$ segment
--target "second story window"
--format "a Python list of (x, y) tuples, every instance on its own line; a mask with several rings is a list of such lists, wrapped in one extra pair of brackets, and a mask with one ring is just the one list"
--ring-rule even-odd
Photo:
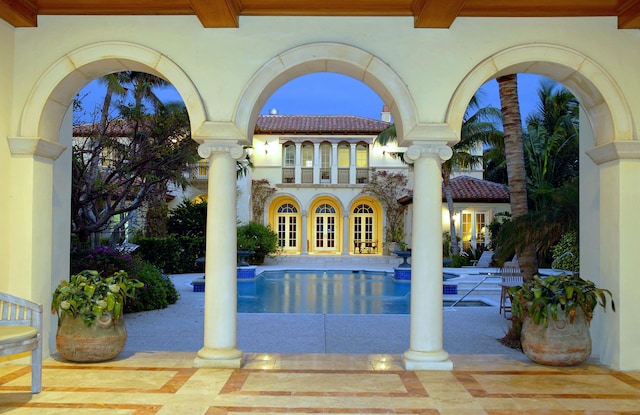
[(332, 149), (331, 144), (327, 143), (322, 143), (320, 146), (320, 174), (321, 182), (329, 182), (331, 173), (331, 155)]
[(313, 145), (310, 143), (305, 143), (302, 147), (302, 167), (312, 167), (313, 165), (314, 153)]
[(368, 166), (368, 146), (364, 144), (358, 144), (356, 147), (356, 167), (359, 168), (367, 168)]
[(348, 168), (350, 165), (350, 149), (348, 144), (344, 143), (343, 143), (338, 146), (338, 167), (341, 168)]
[(295, 145), (292, 143), (286, 143), (283, 148), (283, 167), (295, 167), (295, 150), (296, 152)]

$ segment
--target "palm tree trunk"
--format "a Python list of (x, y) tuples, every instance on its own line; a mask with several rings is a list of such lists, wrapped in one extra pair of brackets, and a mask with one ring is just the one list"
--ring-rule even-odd
[[(511, 211), (513, 218), (528, 213), (526, 179), (522, 133), (522, 127), (517, 87), (517, 78), (515, 73), (497, 78), (502, 111), (506, 160), (510, 194)], [(525, 280), (531, 279), (537, 272), (537, 264), (535, 246), (529, 245), (521, 252), (517, 252), (519, 264)]]

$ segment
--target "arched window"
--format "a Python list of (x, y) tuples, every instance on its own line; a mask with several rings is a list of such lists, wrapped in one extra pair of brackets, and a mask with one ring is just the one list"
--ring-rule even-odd
[(289, 203), (283, 203), (277, 210), (276, 217), (278, 241), (279, 247), (286, 251), (293, 251), (297, 250), (298, 228), (298, 209), (293, 205)]
[(302, 152), (301, 157), (301, 165), (302, 183), (313, 183), (313, 168), (314, 152), (314, 148), (312, 144), (308, 142), (303, 143), (301, 151)]
[(290, 142), (289, 143), (285, 143), (283, 147), (283, 167), (295, 167), (295, 144), (294, 144)]
[(320, 181), (327, 183), (331, 181), (332, 147), (330, 143), (325, 142), (320, 145)]
[(316, 251), (335, 251), (336, 247), (336, 211), (334, 207), (326, 203), (318, 206), (315, 211), (315, 223), (314, 246)]
[(296, 152), (296, 148), (294, 143), (289, 142), (284, 144), (283, 149), (283, 155), (282, 160), (283, 164), (282, 173), (282, 183), (295, 183), (295, 174)]
[(377, 242), (374, 238), (374, 228), (375, 220), (374, 209), (370, 206), (366, 204), (358, 204), (353, 210), (353, 236), (355, 253), (371, 252), (375, 249), (377, 249)]
[(350, 147), (348, 143), (340, 143), (338, 146), (338, 184), (348, 184), (349, 182), (350, 155)]
[(368, 145), (361, 143), (356, 146), (356, 167), (359, 168), (367, 168), (368, 166)]

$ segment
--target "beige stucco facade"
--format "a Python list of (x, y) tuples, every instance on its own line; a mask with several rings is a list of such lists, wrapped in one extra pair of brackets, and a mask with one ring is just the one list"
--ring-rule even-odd
[[(69, 107), (75, 94), (92, 79), (117, 70), (142, 70), (164, 77), (178, 89), (190, 113), (193, 137), (202, 144), (200, 155), (209, 158), (216, 179), (209, 181), (209, 194), (235, 195), (234, 159), (243, 157), (238, 144), (251, 143), (256, 117), (268, 97), (285, 82), (303, 74), (320, 71), (340, 72), (360, 80), (376, 91), (390, 109), (410, 160), (415, 161), (413, 248), (426, 253), (414, 262), (413, 296), (421, 299), (420, 307), (412, 307), (410, 348), (405, 354), (406, 368), (450, 368), (448, 357), (442, 346), (442, 314), (435, 277), (441, 275), (440, 236), (426, 231), (441, 225), (439, 163), (451, 154), (446, 145), (455, 142), (467, 102), (481, 84), (497, 75), (514, 72), (538, 73), (564, 83), (582, 103), (581, 162), (581, 238), (582, 276), (613, 290), (618, 312), (599, 313), (592, 327), (595, 354), (605, 365), (622, 369), (640, 369), (640, 336), (635, 319), (640, 313), (640, 282), (635, 273), (635, 230), (640, 228), (640, 216), (634, 211), (640, 202), (637, 180), (640, 175), (640, 144), (638, 140), (638, 118), (640, 114), (640, 31), (616, 29), (616, 18), (494, 19), (458, 18), (449, 29), (414, 29), (412, 18), (241, 17), (239, 29), (203, 29), (196, 17), (89, 17), (39, 16), (37, 28), (13, 28), (0, 20), (0, 189), (4, 198), (0, 208), (0, 289), (30, 298), (49, 307), (51, 290), (64, 274), (68, 253), (69, 181), (66, 143), (70, 143)], [(209, 366), (241, 366), (242, 356), (235, 343), (235, 304), (206, 293), (205, 343), (195, 364)], [(218, 269), (207, 269), (207, 279), (233, 291), (235, 256), (232, 233), (213, 232), (213, 228), (235, 224), (236, 207), (222, 199), (213, 206), (220, 215), (209, 223), (207, 261), (213, 257)], [(51, 317), (45, 320), (46, 334), (51, 340), (55, 327)]]

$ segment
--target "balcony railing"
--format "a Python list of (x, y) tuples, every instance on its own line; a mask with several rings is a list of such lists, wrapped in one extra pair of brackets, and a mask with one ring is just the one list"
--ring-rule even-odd
[(349, 169), (347, 168), (339, 168), (338, 171), (338, 183), (341, 184), (349, 184)]
[(283, 168), (282, 171), (282, 183), (294, 183), (295, 181), (295, 168)]
[(357, 168), (356, 171), (356, 183), (361, 184), (368, 183), (369, 181), (369, 169), (367, 168)]
[(311, 168), (302, 168), (302, 172), (301, 170), (302, 176), (302, 183), (313, 183), (313, 169)]

